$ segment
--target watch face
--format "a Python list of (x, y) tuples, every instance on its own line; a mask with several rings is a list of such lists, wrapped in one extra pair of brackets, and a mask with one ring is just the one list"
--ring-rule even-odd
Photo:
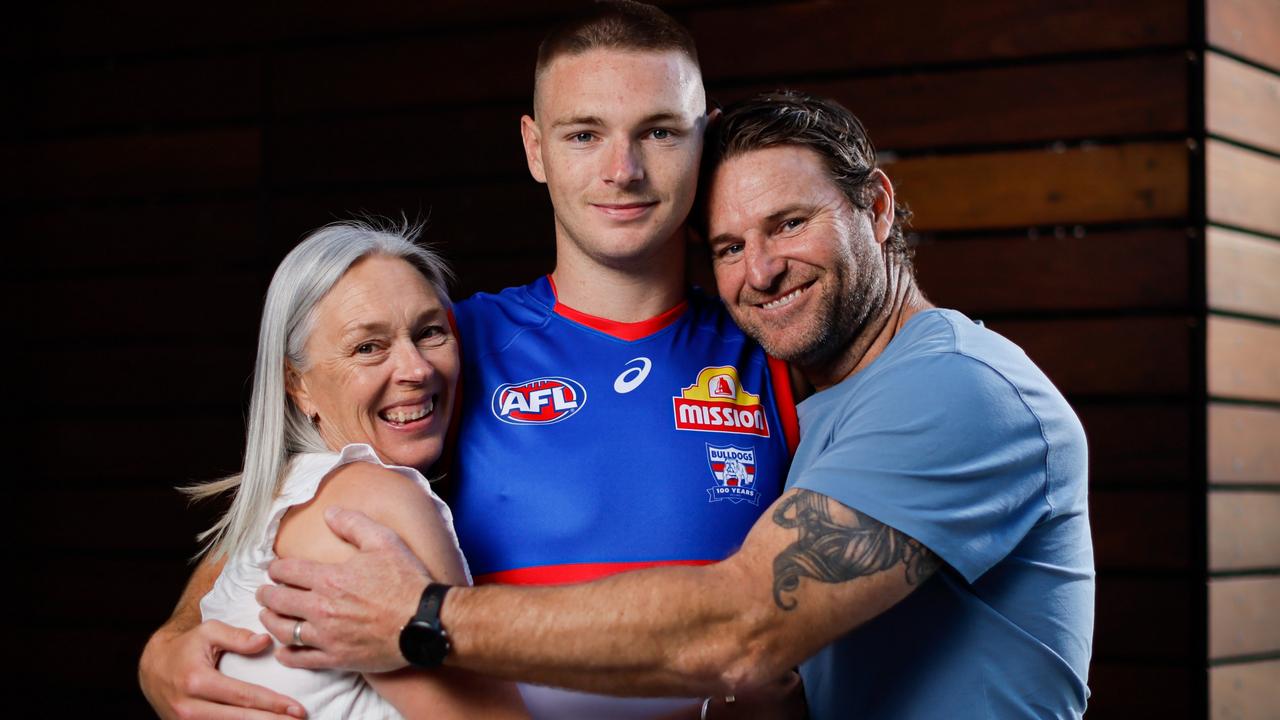
[(401, 630), (400, 649), (405, 658), (413, 665), (421, 667), (435, 667), (442, 663), (450, 648), (450, 644), (446, 632), (441, 628), (419, 620), (413, 620)]

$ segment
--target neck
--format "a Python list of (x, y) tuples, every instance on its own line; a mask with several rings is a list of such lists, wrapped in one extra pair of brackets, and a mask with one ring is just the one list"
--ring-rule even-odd
[(639, 322), (656, 316), (672, 308), (684, 298), (684, 249), (680, 243), (668, 243), (669, 250), (636, 262), (614, 265), (605, 264), (575, 252), (558, 252), (557, 264), (552, 274), (559, 302), (580, 312), (618, 322)]
[(934, 307), (919, 289), (909, 268), (899, 263), (894, 263), (890, 268), (883, 302), (864, 322), (861, 329), (846, 349), (829, 362), (810, 368), (803, 369), (806, 378), (820, 391), (835, 385), (869, 366), (884, 350), (907, 321), (918, 312)]

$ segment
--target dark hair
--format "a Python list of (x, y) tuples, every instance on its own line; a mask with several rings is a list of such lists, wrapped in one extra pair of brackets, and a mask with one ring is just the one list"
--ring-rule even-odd
[(535, 78), (555, 59), (563, 55), (579, 55), (595, 48), (643, 51), (675, 50), (683, 53), (698, 67), (698, 58), (694, 40), (687, 30), (664, 11), (654, 6), (630, 0), (598, 0), (590, 9), (555, 28), (543, 39), (538, 51)]
[[(788, 89), (760, 94), (730, 105), (707, 133), (702, 166), (702, 186), (697, 197), (705, 199), (707, 185), (720, 163), (747, 152), (777, 146), (791, 145), (809, 148), (821, 157), (830, 177), (855, 207), (865, 210), (873, 203), (875, 183), (869, 176), (876, 167), (875, 149), (862, 123), (847, 109), (835, 101)], [(902, 202), (895, 202), (895, 217), (885, 246), (909, 265), (911, 253), (904, 236), (904, 229), (913, 214)], [(698, 212), (699, 221), (705, 222), (706, 206), (704, 202)]]

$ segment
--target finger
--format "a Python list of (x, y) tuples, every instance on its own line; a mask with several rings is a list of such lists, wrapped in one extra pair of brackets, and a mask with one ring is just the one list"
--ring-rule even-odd
[[(282, 616), (269, 609), (263, 609), (259, 615), (260, 620), (271, 635), (275, 637), (280, 643), (286, 646), (292, 644), (294, 628), (299, 618)], [(304, 623), (303, 630), (308, 639), (312, 639), (311, 627)], [(305, 644), (307, 639), (302, 639)]]
[(181, 716), (203, 720), (238, 720), (242, 719), (259, 720), (291, 720), (308, 717), (299, 704), (296, 708), (298, 714), (277, 713), (273, 711), (233, 706), (202, 701), (192, 701)]
[(244, 628), (233, 627), (222, 622), (213, 620), (200, 624), (200, 633), (212, 644), (222, 649), (242, 655), (253, 655), (266, 649), (270, 643), (270, 638), (267, 634), (254, 632)]
[(295, 558), (278, 558), (270, 563), (268, 567), (268, 575), (276, 582), (299, 588), (308, 589), (315, 587), (329, 564)]
[(280, 615), (291, 616), (296, 618), (313, 620), (318, 617), (317, 610), (318, 596), (310, 591), (279, 585), (263, 585), (256, 591), (255, 596), (260, 605), (273, 611)]
[(301, 647), (283, 646), (277, 648), (275, 652), (276, 659), (283, 665), (287, 667), (310, 669), (328, 669), (341, 666), (338, 659), (321, 649), (313, 647)]
[(361, 550), (371, 549), (401, 542), (399, 536), (393, 531), (360, 512), (331, 506), (325, 510), (325, 520), (332, 531), (341, 538)]
[(270, 715), (289, 715), (295, 717), (305, 717), (306, 713), (296, 700), (261, 686), (234, 679), (215, 671), (204, 672), (188, 681), (187, 688), (193, 700), (219, 706), (230, 706), (242, 710), (246, 709), (262, 711)]

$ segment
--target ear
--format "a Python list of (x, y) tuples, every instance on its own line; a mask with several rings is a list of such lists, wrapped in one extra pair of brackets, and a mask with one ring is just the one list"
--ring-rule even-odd
[(534, 179), (540, 183), (547, 183), (542, 157), (542, 150), (540, 130), (535, 120), (527, 114), (521, 117), (521, 134), (529, 170)]
[(291, 365), (286, 363), (285, 371), (286, 391), (289, 397), (302, 413), (310, 418), (316, 414), (316, 410), (310, 395), (305, 378)]
[(870, 207), (871, 217), (876, 243), (881, 246), (888, 238), (895, 219), (895, 198), (894, 189), (886, 174), (878, 168), (872, 171), (871, 177), (874, 193)]

